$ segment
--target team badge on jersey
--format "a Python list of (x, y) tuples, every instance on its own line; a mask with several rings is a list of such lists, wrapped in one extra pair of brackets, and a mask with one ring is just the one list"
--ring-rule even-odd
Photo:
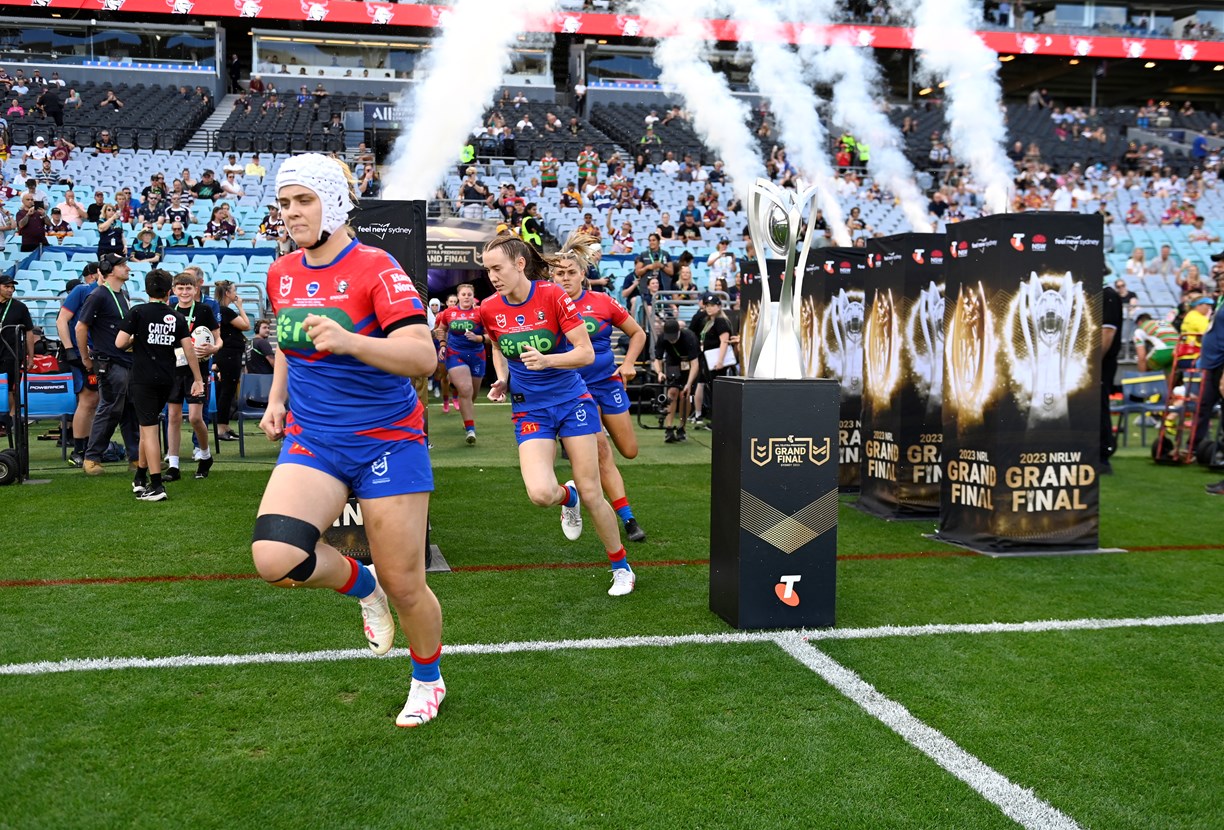
[(497, 325), (504, 328), (507, 324), (507, 321), (505, 315), (496, 315), (495, 320)]
[(307, 285), (306, 292), (308, 297), (313, 297), (318, 291), (320, 287), (319, 282), (312, 282)]
[(341, 279), (336, 280), (336, 290), (338, 294), (346, 294), (348, 290), (349, 284), (347, 280)]
[(516, 323), (520, 326), (525, 325), (525, 315), (517, 315), (515, 318)]
[(287, 297), (290, 293), (292, 289), (292, 277), (288, 275), (282, 275), (280, 279), (279, 292), (281, 297)]
[(537, 320), (542, 322), (546, 320), (546, 313), (542, 310), (537, 310)]

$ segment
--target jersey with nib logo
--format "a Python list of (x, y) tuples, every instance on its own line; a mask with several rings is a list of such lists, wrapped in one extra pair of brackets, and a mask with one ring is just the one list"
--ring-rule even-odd
[[(612, 334), (629, 316), (625, 308), (609, 295), (597, 292), (585, 291), (573, 301), (586, 326), (595, 354), (594, 362), (578, 370), (585, 382), (595, 383), (609, 379), (616, 375), (616, 363), (611, 344)], [(572, 347), (567, 340), (563, 343), (563, 351), (569, 351)]]
[(295, 421), (306, 427), (332, 431), (378, 427), (399, 422), (415, 409), (417, 400), (414, 388), (404, 379), (350, 357), (315, 349), (302, 324), (310, 313), (331, 318), (346, 330), (381, 339), (404, 325), (427, 322), (424, 305), (411, 278), (388, 253), (353, 240), (332, 263), (316, 267), (306, 264), (303, 252), (297, 251), (279, 259), (268, 271), (267, 289), (276, 317), (277, 341), (289, 364), (288, 390)]
[(554, 369), (530, 370), (522, 364), (521, 355), (527, 346), (545, 354), (565, 352), (566, 333), (585, 324), (573, 302), (561, 288), (552, 283), (534, 281), (528, 299), (517, 305), (509, 303), (500, 295), (495, 295), (481, 302), (480, 318), (485, 330), (493, 338), (495, 346), (509, 362), (512, 409), (518, 411), (550, 406), (576, 399), (587, 391), (579, 373), (570, 369)]

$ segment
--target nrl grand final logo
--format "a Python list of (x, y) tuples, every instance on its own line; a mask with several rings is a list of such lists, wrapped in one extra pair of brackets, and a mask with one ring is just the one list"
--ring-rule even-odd
[(793, 434), (783, 437), (763, 439), (752, 438), (750, 444), (750, 453), (752, 462), (761, 468), (775, 462), (779, 467), (797, 467), (810, 462), (820, 467), (830, 459), (830, 439), (826, 436), (822, 441), (818, 442), (809, 437), (796, 438)]

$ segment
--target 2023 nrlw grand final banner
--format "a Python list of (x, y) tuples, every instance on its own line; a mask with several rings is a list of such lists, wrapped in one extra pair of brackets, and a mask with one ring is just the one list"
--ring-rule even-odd
[(948, 234), (943, 395), (943, 462), (939, 538), (987, 553), (1012, 553), (1098, 549), (1099, 497), (1096, 464), (1099, 456), (1100, 306), (1104, 266), (1102, 221), (1099, 216), (1052, 212), (999, 215), (953, 225)]
[(944, 272), (949, 253), (945, 235), (909, 233), (871, 240), (868, 244), (867, 312), (864, 333), (861, 482), (858, 507), (885, 518), (937, 517), (940, 505), (944, 347)]

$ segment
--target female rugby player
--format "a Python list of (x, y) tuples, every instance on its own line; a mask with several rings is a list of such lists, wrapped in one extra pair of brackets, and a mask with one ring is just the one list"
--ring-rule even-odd
[(441, 311), (435, 320), (435, 332), (439, 340), (445, 335), (445, 363), (451, 386), (457, 396), (457, 401), (464, 423), (467, 444), (472, 445), (476, 442), (474, 411), (474, 398), (486, 372), (485, 347), (487, 340), (481, 322), (472, 284), (462, 284), (457, 287), (458, 304)]

